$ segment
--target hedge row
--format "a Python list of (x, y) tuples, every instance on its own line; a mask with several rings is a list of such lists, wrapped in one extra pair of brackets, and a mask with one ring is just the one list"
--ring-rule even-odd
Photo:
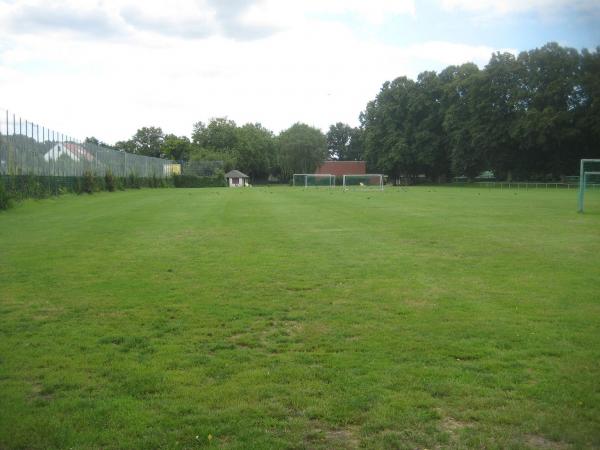
[(181, 187), (220, 187), (225, 186), (224, 178), (220, 177), (176, 176), (168, 178), (151, 177), (144, 178), (131, 174), (126, 177), (117, 177), (108, 172), (103, 176), (97, 176), (89, 172), (79, 177), (72, 176), (58, 177), (54, 176), (22, 175), (0, 176), (0, 210), (8, 209), (15, 200), (19, 201), (27, 198), (41, 199), (66, 193), (91, 194), (95, 192), (104, 191), (112, 192), (118, 190), (147, 188)]
[(180, 188), (193, 188), (216, 187), (222, 187), (226, 186), (225, 178), (220, 176), (210, 177), (204, 177), (189, 175), (177, 175), (172, 178), (175, 187)]

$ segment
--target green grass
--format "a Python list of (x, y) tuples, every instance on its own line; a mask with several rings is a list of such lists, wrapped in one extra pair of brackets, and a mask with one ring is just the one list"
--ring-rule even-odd
[(26, 202), (0, 215), (0, 448), (385, 448), (600, 448), (600, 192), (587, 195), (587, 215), (576, 214), (576, 191), (530, 191), (447, 188), (388, 189), (383, 192), (351, 192), (281, 188), (255, 188), (244, 190), (210, 189), (144, 190)]

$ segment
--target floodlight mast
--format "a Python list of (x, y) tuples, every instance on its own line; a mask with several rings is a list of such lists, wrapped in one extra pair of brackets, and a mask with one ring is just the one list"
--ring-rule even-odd
[(584, 210), (584, 198), (586, 182), (586, 175), (594, 175), (599, 173), (597, 172), (585, 172), (585, 163), (600, 163), (600, 159), (581, 159), (580, 164), (579, 190), (578, 201), (578, 212), (583, 214)]

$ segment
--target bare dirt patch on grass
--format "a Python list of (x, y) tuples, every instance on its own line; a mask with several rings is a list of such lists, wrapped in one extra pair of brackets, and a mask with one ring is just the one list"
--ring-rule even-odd
[(562, 450), (570, 448), (566, 443), (553, 441), (539, 435), (527, 435), (525, 441), (529, 447), (537, 449)]
[(441, 426), (443, 430), (451, 433), (468, 427), (473, 426), (469, 422), (460, 421), (451, 417), (447, 417), (442, 420)]
[(358, 449), (360, 446), (359, 427), (355, 426), (348, 426), (344, 428), (332, 429), (327, 429), (317, 428), (313, 429), (312, 437), (310, 440), (313, 442), (317, 441), (326, 448), (347, 449)]
[(460, 436), (461, 431), (469, 428), (473, 428), (474, 424), (469, 422), (458, 420), (449, 416), (442, 419), (440, 424), (440, 428), (443, 432), (448, 434), (452, 442), (460, 441), (459, 434)]

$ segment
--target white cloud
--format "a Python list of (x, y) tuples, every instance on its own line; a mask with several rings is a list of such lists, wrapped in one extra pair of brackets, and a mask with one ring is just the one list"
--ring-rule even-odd
[[(359, 37), (348, 25), (327, 15), (337, 13), (367, 14), (368, 4), (373, 5), (368, 21), (376, 21), (393, 14), (411, 15), (415, 12), (412, 1), (373, 0), (369, 2), (328, 0), (240, 2), (239, 12), (211, 7), (212, 3), (177, 0), (180, 7), (162, 13), (158, 1), (145, 2), (143, 12), (134, 9), (133, 1), (105, 0), (101, 2), (61, 3), (69, 14), (89, 19), (99, 7), (109, 30), (120, 30), (109, 38), (99, 38), (97, 33), (84, 33), (71, 22), (53, 21), (57, 27), (30, 28), (23, 34), (0, 26), (0, 105), (44, 125), (81, 138), (92, 135), (109, 142), (129, 138), (140, 126), (160, 126), (167, 132), (189, 135), (194, 122), (225, 115), (239, 123), (258, 122), (277, 132), (300, 120), (327, 130), (330, 124), (339, 121), (356, 124), (360, 112), (377, 93), (384, 81), (403, 75), (414, 77), (422, 70), (440, 70), (447, 65), (473, 61), (483, 66), (495, 48), (445, 42), (427, 42), (401, 47)], [(8, 20), (25, 5), (34, 5), (33, 0), (7, 4), (0, 1), (0, 22)], [(257, 30), (272, 30), (261, 37), (233, 35), (221, 27), (233, 28), (237, 22), (250, 34)], [(53, 9), (58, 3), (49, 2)]]
[(501, 16), (518, 13), (535, 12), (542, 16), (551, 16), (559, 13), (565, 10), (579, 11), (596, 14), (600, 13), (600, 2), (597, 0), (441, 0), (442, 7), (447, 10), (461, 10), (478, 13), (487, 16), (501, 15)]
[(508, 52), (516, 55), (519, 50), (507, 48), (497, 49), (488, 46), (478, 45), (475, 46), (457, 43), (438, 41), (431, 41), (412, 45), (406, 48), (405, 52), (408, 57), (429, 63), (432, 69), (436, 68), (441, 69), (440, 64), (444, 67), (450, 65), (459, 65), (466, 62), (472, 62), (482, 67), (488, 63), (492, 54), (497, 51), (504, 52)]
[(406, 15), (414, 16), (416, 13), (416, 8), (414, 0), (371, 0), (367, 1), (363, 0), (309, 0), (302, 3), (309, 9), (316, 12), (329, 13), (335, 13), (346, 12), (353, 13), (374, 24), (378, 24), (383, 22), (391, 16)]
[(216, 34), (241, 40), (261, 38), (304, 21), (307, 16), (323, 14), (337, 15), (349, 13), (371, 24), (380, 24), (390, 17), (415, 14), (414, 0), (305, 0), (301, 2), (296, 0), (171, 0), (167, 6), (163, 0), (147, 0), (142, 3), (135, 0), (53, 0), (49, 1), (35, 0), (23, 0), (18, 2), (0, 1), (0, 23), (19, 34), (55, 31), (109, 37), (133, 30), (147, 31), (170, 36), (176, 35), (188, 38), (202, 38)]

